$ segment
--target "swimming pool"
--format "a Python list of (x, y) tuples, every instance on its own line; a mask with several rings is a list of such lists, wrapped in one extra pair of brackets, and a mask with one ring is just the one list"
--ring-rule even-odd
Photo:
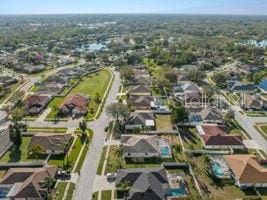
[(180, 188), (170, 189), (170, 191), (169, 191), (167, 196), (176, 197), (181, 197), (187, 195), (186, 189), (182, 187)]
[(223, 169), (221, 167), (217, 162), (212, 162), (211, 167), (211, 169), (214, 175), (218, 177), (220, 177), (224, 175)]
[(170, 156), (170, 151), (169, 147), (161, 147), (160, 150), (161, 148), (161, 152), (162, 156)]

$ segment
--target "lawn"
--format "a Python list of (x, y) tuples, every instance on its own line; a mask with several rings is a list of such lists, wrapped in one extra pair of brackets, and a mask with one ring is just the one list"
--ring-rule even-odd
[(173, 130), (171, 123), (170, 115), (162, 114), (160, 115), (155, 115), (156, 127), (157, 130)]
[(75, 188), (75, 184), (74, 183), (70, 183), (70, 185), (66, 196), (66, 200), (72, 200), (73, 195)]
[(71, 164), (70, 171), (74, 169), (75, 164), (83, 146), (84, 144), (85, 146), (82, 153), (77, 165), (75, 171), (76, 172), (80, 171), (81, 168), (84, 160), (86, 156), (87, 152), (89, 148), (92, 135), (93, 134), (91, 130), (89, 130), (89, 134), (87, 142), (85, 144), (85, 139), (80, 136), (75, 139), (74, 144), (70, 150), (69, 151), (68, 156), (63, 155), (65, 154), (56, 155), (52, 155), (49, 160), (49, 164), (52, 165), (56, 165), (61, 168), (63, 167), (63, 162), (67, 163), (67, 160), (69, 160)]
[(6, 98), (8, 98), (10, 94), (12, 94), (21, 84), (21, 82), (17, 82), (19, 83), (14, 84), (9, 87), (10, 89), (10, 91), (8, 92), (4, 92), (3, 95), (0, 93), (0, 103), (4, 102)]
[(256, 127), (261, 134), (266, 140), (267, 138), (267, 125), (265, 124), (261, 124), (263, 125), (256, 125)]
[(105, 159), (106, 152), (107, 150), (107, 146), (104, 146), (102, 151), (101, 156), (98, 167), (97, 171), (97, 175), (101, 175), (104, 163)]
[(184, 129), (180, 129), (181, 139), (182, 137), (183, 143), (186, 149), (191, 149), (196, 150), (203, 149), (203, 145), (198, 135), (196, 128), (182, 128)]
[(66, 133), (67, 129), (68, 128), (62, 127), (55, 128), (47, 127), (28, 127), (27, 130), (27, 132), (35, 132), (39, 133), (37, 132), (52, 133)]
[[(74, 94), (80, 94), (87, 95), (91, 97), (91, 99), (88, 106), (89, 109), (86, 118), (87, 119), (89, 120), (94, 118), (100, 104), (95, 102), (94, 98), (97, 92), (99, 94), (101, 101), (104, 97), (104, 95), (109, 83), (111, 79), (111, 75), (109, 71), (105, 69), (96, 73), (83, 77), (79, 84), (70, 91), (69, 95)], [(58, 107), (63, 103), (64, 99), (63, 97), (56, 97), (49, 103), (48, 107), (58, 106), (56, 107)], [(56, 114), (54, 110), (53, 110), (48, 114), (47, 118), (55, 118)]]
[(41, 161), (45, 160), (46, 156), (47, 155), (40, 155), (37, 161), (35, 158), (33, 158), (28, 156), (28, 146), (30, 142), (31, 138), (32, 137), (22, 137), (22, 143), (19, 149), (17, 150), (12, 150), (12, 148), (4, 154), (0, 160), (0, 162), (28, 162)]
[(104, 190), (103, 192), (102, 190), (101, 199), (102, 200), (111, 200), (111, 196), (112, 194), (111, 190)]
[(64, 195), (65, 190), (67, 186), (67, 182), (58, 182), (56, 189), (55, 187), (56, 193), (57, 195), (55, 199), (58, 200), (62, 200)]

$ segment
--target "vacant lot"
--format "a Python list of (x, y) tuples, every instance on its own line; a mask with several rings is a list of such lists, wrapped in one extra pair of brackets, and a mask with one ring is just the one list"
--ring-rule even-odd
[(171, 115), (165, 115), (161, 114), (163, 115), (155, 115), (156, 127), (157, 130), (173, 130), (171, 123), (170, 116)]
[[(94, 98), (98, 92), (101, 101), (104, 97), (104, 95), (109, 83), (111, 79), (111, 75), (109, 71), (105, 69), (101, 71), (93, 74), (91, 74), (83, 78), (77, 86), (72, 89), (68, 95), (75, 94), (81, 94), (90, 96), (91, 99), (88, 106), (89, 109), (86, 118), (87, 119), (89, 120), (94, 118), (100, 104), (95, 101)], [(48, 107), (52, 108), (56, 106), (56, 107), (60, 107), (60, 105), (64, 102), (64, 98), (62, 97), (56, 97), (49, 103)], [(55, 119), (56, 117), (56, 111), (52, 109), (52, 111), (48, 114), (47, 118), (52, 119), (50, 118)]]

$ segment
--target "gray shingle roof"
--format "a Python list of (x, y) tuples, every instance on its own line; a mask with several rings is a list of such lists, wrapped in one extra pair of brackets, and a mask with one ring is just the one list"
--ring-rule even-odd
[(125, 181), (129, 181), (129, 182), (132, 187), (129, 192), (129, 195), (127, 199), (151, 200), (166, 200), (165, 196), (166, 192), (170, 187), (168, 181), (167, 174), (164, 168), (138, 168), (134, 169), (128, 169), (118, 170), (117, 172), (116, 183), (115, 183), (118, 188), (122, 182)]

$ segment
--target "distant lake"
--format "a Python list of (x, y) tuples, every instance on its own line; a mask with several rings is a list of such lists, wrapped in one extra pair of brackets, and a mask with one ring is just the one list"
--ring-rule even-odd
[(107, 51), (108, 49), (106, 45), (101, 43), (93, 43), (91, 44), (86, 44), (81, 46), (76, 49), (76, 50), (81, 51), (97, 52), (102, 50), (103, 51)]
[(254, 46), (266, 48), (267, 46), (267, 40), (263, 40), (259, 41), (255, 40), (249, 40), (245, 42), (240, 43), (246, 45), (254, 45)]

